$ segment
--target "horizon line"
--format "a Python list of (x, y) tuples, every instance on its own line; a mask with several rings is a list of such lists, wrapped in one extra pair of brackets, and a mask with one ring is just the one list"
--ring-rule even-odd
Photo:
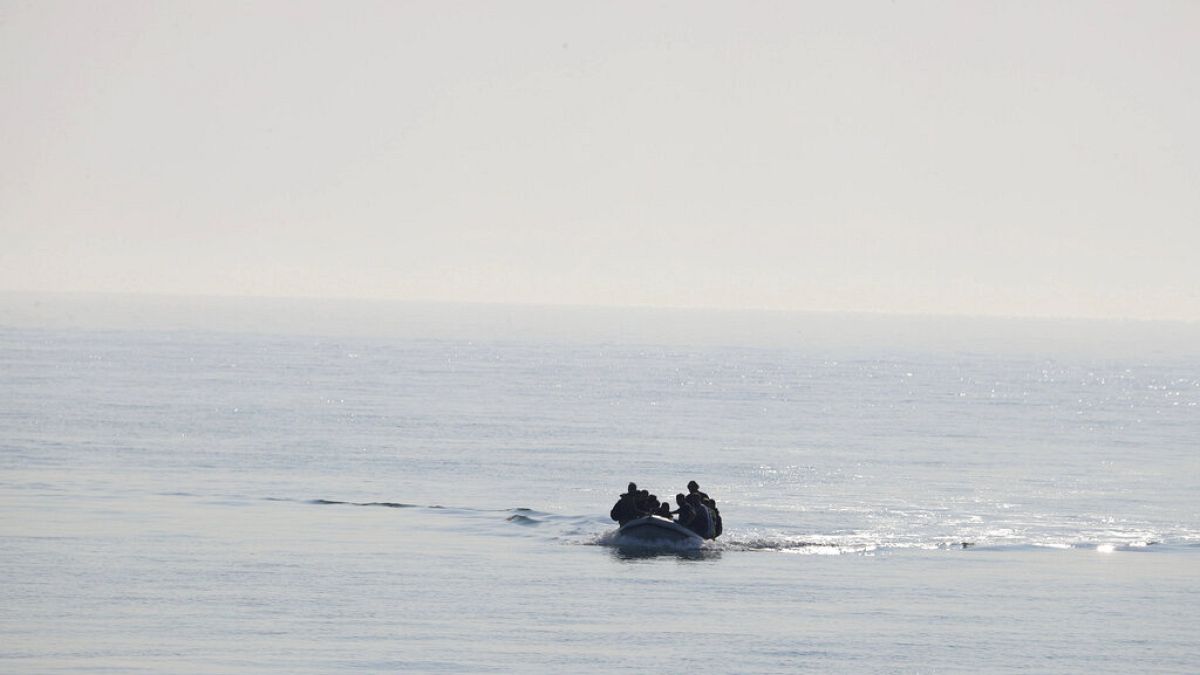
[(705, 305), (603, 304), (508, 301), (424, 299), (372, 296), (236, 294), (232, 293), (189, 293), (149, 291), (43, 290), (0, 288), (0, 295), (89, 297), (134, 298), (229, 300), (356, 302), (440, 306), (510, 307), (527, 309), (668, 311), (676, 312), (749, 313), (784, 315), (816, 315), (854, 317), (1037, 321), (1158, 323), (1200, 324), (1200, 318), (1065, 315), (990, 313), (927, 312), (866, 309), (781, 308), (760, 306), (740, 307)]

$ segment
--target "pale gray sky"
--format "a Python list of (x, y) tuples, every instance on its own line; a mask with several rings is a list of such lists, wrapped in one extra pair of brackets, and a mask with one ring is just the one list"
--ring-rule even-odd
[(426, 300), (1200, 319), (1200, 2), (459, 2), (0, 2), (0, 289), (389, 298)]

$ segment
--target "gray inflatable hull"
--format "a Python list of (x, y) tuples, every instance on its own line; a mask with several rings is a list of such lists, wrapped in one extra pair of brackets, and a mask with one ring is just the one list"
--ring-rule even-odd
[(683, 526), (668, 519), (658, 516), (645, 516), (626, 523), (619, 528), (618, 537), (621, 541), (644, 543), (662, 542), (703, 544), (703, 540), (700, 536)]

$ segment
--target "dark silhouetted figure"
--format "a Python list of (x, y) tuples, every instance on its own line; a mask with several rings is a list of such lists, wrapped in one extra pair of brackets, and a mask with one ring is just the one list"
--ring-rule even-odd
[(698, 483), (692, 479), (688, 484), (689, 495), (697, 495), (703, 504), (711, 513), (713, 524), (713, 533), (711, 538), (719, 537), (722, 533), (723, 529), (722, 520), (716, 502), (705, 493), (700, 491)]
[(684, 494), (680, 493), (675, 497), (678, 508), (671, 513), (678, 515), (677, 522), (687, 527), (693, 518), (693, 513), (692, 508), (687, 502)]
[(638, 501), (640, 494), (635, 483), (631, 482), (628, 486), (628, 491), (620, 496), (618, 500), (611, 510), (610, 515), (611, 519), (622, 525), (631, 520), (638, 518), (641, 514), (638, 508)]
[(656, 513), (658, 516), (671, 520), (671, 511), (669, 503), (665, 502), (661, 502)]
[(693, 493), (688, 495), (685, 499), (691, 515), (689, 522), (684, 525), (700, 536), (707, 539), (714, 538), (714, 530), (713, 519), (709, 510), (703, 503), (699, 495)]
[(637, 508), (640, 515), (651, 515), (658, 509), (658, 500), (656, 496), (651, 494), (646, 490), (639, 491), (639, 498), (637, 502)]

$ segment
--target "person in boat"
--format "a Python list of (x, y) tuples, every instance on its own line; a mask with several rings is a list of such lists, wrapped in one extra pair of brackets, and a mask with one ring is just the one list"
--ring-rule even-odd
[(664, 501), (660, 503), (657, 512), (654, 514), (672, 521), (672, 514), (669, 503)]
[(679, 514), (679, 518), (676, 522), (703, 537), (709, 530), (706, 522), (707, 511), (700, 502), (690, 495), (685, 495), (681, 492), (676, 497), (676, 502), (680, 507), (673, 512)]
[(678, 522), (685, 525), (686, 516), (690, 516), (690, 508), (686, 502), (685, 495), (679, 492), (675, 497), (675, 498), (678, 509), (670, 512), (673, 515), (679, 515)]
[(638, 501), (640, 497), (640, 493), (635, 483), (630, 482), (626, 493), (622, 494), (610, 512), (610, 518), (622, 525), (629, 521), (637, 518), (641, 516), (638, 506)]
[(689, 522), (685, 526), (703, 538), (712, 539), (715, 535), (714, 521), (710, 511), (703, 503), (699, 495), (690, 494), (685, 498), (685, 502), (689, 508), (690, 514)]
[(694, 479), (687, 484), (689, 495), (696, 495), (700, 498), (701, 502), (710, 512), (714, 533), (712, 539), (720, 536), (723, 530), (721, 515), (715, 501), (704, 492), (700, 491), (698, 484)]
[(637, 506), (639, 512), (639, 516), (650, 515), (656, 512), (658, 508), (659, 501), (656, 496), (650, 493), (646, 490), (641, 490)]

